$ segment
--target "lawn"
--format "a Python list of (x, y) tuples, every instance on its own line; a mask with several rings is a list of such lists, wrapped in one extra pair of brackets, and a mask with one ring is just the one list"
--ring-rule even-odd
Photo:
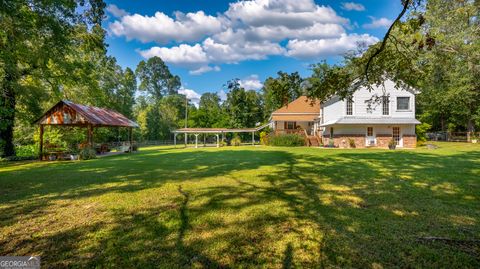
[[(0, 164), (0, 255), (41, 255), (44, 267), (111, 267), (115, 268), (148, 267), (170, 268), (187, 267), (265, 267), (273, 268), (306, 267), (343, 267), (370, 268), (413, 267), (480, 268), (480, 145), (443, 143), (435, 151), (422, 148), (414, 150), (352, 150), (299, 148), (253, 147), (190, 149), (151, 146), (134, 155), (120, 155), (79, 162), (36, 162)], [(449, 240), (433, 240), (432, 236)]]

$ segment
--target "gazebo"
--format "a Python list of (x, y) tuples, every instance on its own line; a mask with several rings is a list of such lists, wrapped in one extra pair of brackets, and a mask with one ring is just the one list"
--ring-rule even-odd
[[(183, 128), (172, 131), (174, 135), (174, 144), (176, 147), (177, 141), (176, 137), (178, 134), (182, 134), (186, 135), (191, 134), (195, 135), (195, 148), (198, 148), (198, 136), (201, 134), (214, 134), (216, 137), (216, 147), (220, 147), (220, 134), (222, 137), (222, 141), (225, 134), (228, 133), (252, 133), (252, 145), (256, 144), (255, 143), (254, 136), (256, 132), (261, 130), (270, 124), (266, 124), (261, 126), (254, 128), (228, 129), (230, 128)], [(185, 141), (185, 148), (187, 145)]]
[(109, 109), (95, 107), (77, 104), (67, 100), (61, 100), (40, 117), (35, 123), (40, 125), (40, 142), (39, 149), (40, 159), (42, 159), (43, 153), (43, 143), (44, 125), (60, 126), (72, 126), (83, 127), (87, 129), (87, 144), (89, 147), (93, 147), (93, 129), (97, 127), (121, 127), (128, 128), (130, 148), (133, 145), (132, 128), (139, 128), (138, 124), (120, 113)]

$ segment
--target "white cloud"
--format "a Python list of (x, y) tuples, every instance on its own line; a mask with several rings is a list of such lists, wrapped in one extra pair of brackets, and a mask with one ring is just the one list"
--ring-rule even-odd
[(218, 43), (208, 37), (202, 44), (197, 44), (193, 45), (183, 44), (169, 48), (165, 47), (155, 47), (139, 52), (143, 57), (148, 58), (155, 56), (162, 58), (165, 62), (180, 66), (187, 67), (197, 70), (208, 65), (208, 63), (237, 63), (240, 61), (252, 59), (255, 60), (265, 59), (269, 55), (279, 55), (283, 54), (285, 50), (278, 44), (269, 42), (263, 42), (255, 43), (247, 42), (243, 44), (230, 44)]
[(378, 38), (365, 34), (361, 35), (355, 34), (348, 35), (346, 34), (342, 34), (341, 38), (313, 40), (290, 40), (287, 45), (287, 55), (297, 58), (305, 59), (309, 59), (328, 56), (342, 55), (357, 48), (359, 43), (370, 45), (379, 41)]
[(287, 26), (285, 27), (296, 29), (310, 26), (317, 22), (324, 23), (347, 23), (347, 20), (337, 15), (335, 11), (331, 7), (319, 6), (312, 0), (254, 0), (252, 1), (240, 1), (230, 4), (229, 8), (225, 13), (233, 22), (238, 21), (251, 26)]
[(118, 8), (117, 6), (113, 4), (109, 4), (106, 8), (106, 11), (113, 15), (114, 16), (118, 18), (118, 17), (122, 17), (128, 15), (128, 12), (127, 12), (123, 9)]
[(387, 28), (394, 22), (391, 20), (383, 17), (378, 19), (374, 17), (370, 16), (368, 17), (372, 20), (371, 21), (370, 23), (363, 24), (363, 28), (367, 29), (382, 28)]
[(184, 88), (183, 87), (177, 91), (179, 92), (177, 93), (186, 95), (189, 100), (198, 108), (201, 96), (202, 95), (198, 93), (193, 90)]
[(197, 69), (189, 71), (189, 74), (194, 75), (200, 75), (204, 73), (212, 71), (216, 71), (217, 72), (221, 70), (219, 66), (211, 66), (205, 65), (207, 66), (202, 66)]
[(254, 74), (252, 75), (239, 81), (240, 86), (247, 90), (257, 90), (263, 87), (263, 83), (261, 82), (260, 81), (258, 75)]
[(145, 43), (153, 41), (164, 44), (173, 41), (181, 42), (188, 41), (196, 41), (210, 34), (216, 33), (222, 31), (222, 24), (221, 19), (213, 16), (207, 15), (202, 11), (184, 14), (180, 12), (175, 12), (175, 18), (170, 17), (161, 12), (156, 12), (154, 17), (144, 16), (137, 14), (123, 16), (121, 20), (113, 22), (110, 26), (112, 33), (117, 36), (125, 36), (128, 40), (137, 39)]
[(350, 11), (354, 10), (355, 11), (364, 11), (365, 9), (365, 8), (362, 4), (353, 2), (343, 2), (342, 5), (342, 9)]
[[(348, 35), (345, 28), (351, 27), (349, 20), (338, 15), (331, 7), (318, 5), (312, 0), (242, 0), (230, 4), (226, 11), (212, 16), (200, 11), (185, 14), (177, 11), (172, 17), (157, 11), (154, 16), (146, 16), (138, 14), (125, 15), (110, 24), (110, 31), (117, 36), (124, 36), (127, 40), (134, 39), (144, 42), (154, 42), (161, 44), (138, 52), (145, 58), (156, 56), (161, 57), (166, 63), (189, 69), (190, 74), (197, 75), (212, 71), (219, 71), (221, 64), (234, 64), (247, 60), (259, 60), (266, 59), (270, 56), (283, 55), (289, 57), (301, 58), (334, 56), (355, 48), (357, 41), (366, 41), (370, 43), (377, 38), (367, 35)], [(352, 3), (344, 3), (344, 7), (353, 8)]]
[(223, 102), (227, 99), (227, 95), (225, 91), (223, 90), (221, 90), (217, 93), (221, 101), (222, 102)]
[(208, 63), (208, 58), (200, 43), (193, 46), (186, 44), (180, 44), (182, 45), (171, 47), (172, 48), (164, 47), (153, 47), (147, 50), (140, 51), (140, 54), (145, 58), (149, 58), (155, 56), (161, 57), (163, 61), (176, 65), (184, 67), (189, 67), (198, 68)]

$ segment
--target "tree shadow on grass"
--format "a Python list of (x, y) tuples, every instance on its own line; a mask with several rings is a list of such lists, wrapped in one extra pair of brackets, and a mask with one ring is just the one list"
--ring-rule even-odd
[[(138, 184), (105, 188), (97, 193), (88, 192), (99, 180), (87, 181), (86, 186), (68, 185), (58, 188), (66, 194), (72, 188), (81, 188), (74, 194), (65, 195), (62, 199), (71, 199), (94, 196), (110, 192), (131, 193), (150, 188), (163, 186), (166, 182), (182, 184), (170, 199), (170, 203), (162, 206), (154, 205), (138, 210), (107, 208), (104, 216), (72, 228), (37, 237), (11, 241), (0, 254), (15, 254), (41, 253), (48, 267), (91, 266), (180, 268), (193, 267), (329, 267), (479, 267), (478, 248), (465, 251), (458, 247), (437, 243), (427, 244), (417, 241), (420, 236), (440, 236), (454, 238), (478, 238), (480, 234), (478, 204), (479, 195), (478, 160), (480, 153), (474, 152), (443, 156), (414, 152), (345, 152), (324, 156), (312, 154), (296, 154), (280, 151), (236, 151), (167, 153), (134, 160), (141, 167), (155, 169), (132, 175), (127, 173), (128, 182), (141, 178)], [(197, 185), (202, 178), (225, 176), (225, 184)], [(242, 171), (260, 169), (255, 176), (244, 177)], [(112, 163), (89, 165), (84, 169), (113, 165)], [(193, 167), (187, 178), (185, 171), (177, 171), (181, 167)], [(106, 177), (108, 183), (122, 182), (114, 177)], [(114, 158), (121, 170), (125, 162)], [(212, 166), (203, 169), (209, 159)], [(158, 163), (169, 166), (157, 168)], [(273, 166), (263, 171), (262, 166)], [(33, 199), (29, 195), (19, 197)], [(95, 173), (89, 170), (80, 173)]]

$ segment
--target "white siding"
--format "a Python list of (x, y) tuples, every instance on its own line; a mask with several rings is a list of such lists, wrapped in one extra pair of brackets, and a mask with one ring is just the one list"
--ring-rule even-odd
[[(370, 91), (366, 88), (362, 88), (356, 91), (353, 95), (353, 114), (351, 117), (373, 117), (377, 118), (382, 117), (415, 118), (415, 95), (409, 91), (395, 88), (395, 83), (389, 80), (385, 82), (385, 88), (374, 86), (372, 91)], [(350, 116), (346, 114), (346, 100), (340, 100), (336, 97), (324, 103), (322, 108), (324, 113), (323, 124), (343, 117), (350, 117)], [(382, 103), (380, 102), (371, 104), (371, 109), (368, 109), (368, 104), (366, 101), (371, 99), (374, 95), (380, 97), (384, 95), (389, 95), (389, 115), (382, 115)], [(397, 111), (397, 97), (410, 97), (410, 109), (406, 111)]]

